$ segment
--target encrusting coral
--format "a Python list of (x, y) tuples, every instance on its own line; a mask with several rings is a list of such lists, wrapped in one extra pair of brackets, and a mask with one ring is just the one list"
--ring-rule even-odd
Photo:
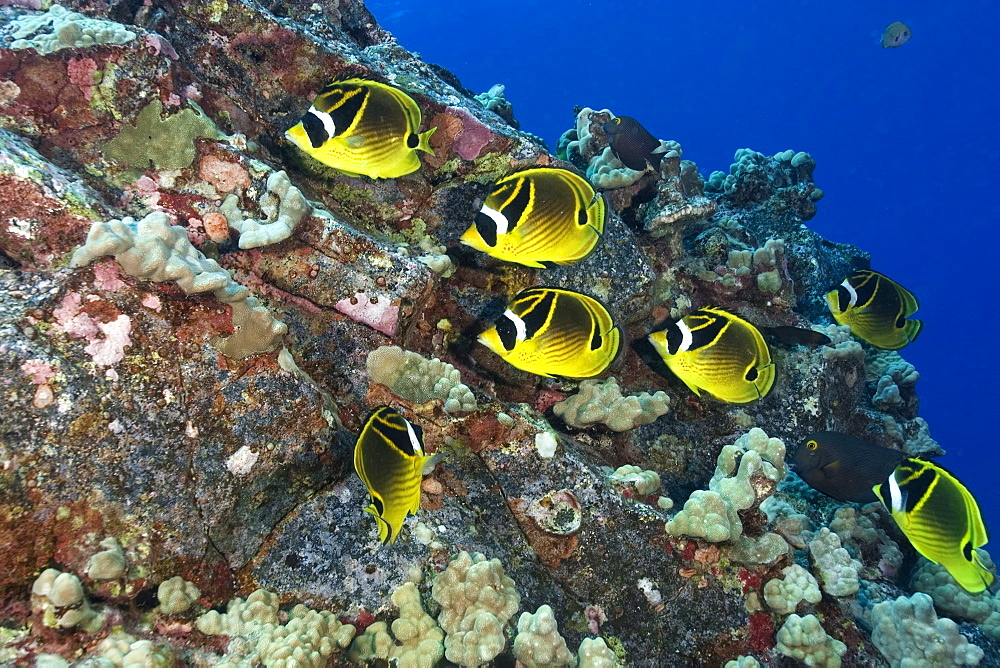
[[(943, 612), (974, 622), (988, 635), (996, 640), (1000, 640), (1000, 598), (997, 594), (986, 591), (976, 594), (972, 594), (959, 585), (944, 566), (919, 558), (919, 562), (911, 578), (911, 584), (914, 590), (927, 594), (933, 599), (934, 606)], [(989, 571), (994, 569), (993, 561), (985, 550), (980, 548), (976, 551)]]
[(527, 612), (521, 614), (517, 626), (518, 631), (513, 644), (513, 653), (516, 659), (527, 668), (555, 668), (575, 665), (574, 658), (567, 646), (564, 638), (559, 634), (558, 626), (550, 606), (542, 604), (534, 614)]
[(45, 626), (67, 629), (78, 627), (90, 633), (97, 632), (103, 625), (105, 618), (90, 607), (79, 579), (75, 574), (61, 572), (51, 568), (43, 571), (32, 585), (32, 608), (41, 615), (42, 622)]
[(613, 431), (626, 431), (640, 425), (652, 422), (667, 412), (669, 405), (669, 398), (664, 391), (656, 391), (653, 395), (643, 392), (637, 395), (623, 396), (617, 380), (613, 376), (604, 381), (592, 380), (585, 380), (581, 382), (577, 393), (554, 405), (552, 411), (568, 425), (578, 428), (584, 428), (597, 424), (603, 424)]
[(667, 534), (703, 538), (710, 542), (731, 542), (733, 559), (746, 563), (767, 563), (788, 552), (788, 544), (776, 533), (768, 532), (758, 537), (745, 536), (741, 513), (757, 507), (766, 498), (772, 494), (777, 484), (785, 475), (785, 447), (781, 439), (769, 438), (763, 430), (755, 427), (731, 445), (725, 446), (718, 456), (716, 470), (710, 481), (708, 490), (696, 490), (680, 510), (666, 525)]
[(156, 97), (138, 115), (133, 126), (126, 125), (117, 136), (105, 145), (105, 155), (109, 158), (140, 167), (148, 167), (151, 163), (158, 169), (181, 169), (191, 166), (196, 156), (195, 139), (199, 137), (222, 138), (222, 134), (211, 120), (193, 102), (191, 107), (162, 118), (163, 104)]
[(153, 212), (137, 222), (130, 218), (94, 223), (89, 231), (86, 244), (75, 251), (70, 261), (70, 267), (83, 267), (106, 255), (113, 255), (127, 274), (138, 278), (157, 282), (174, 281), (188, 294), (212, 291), (218, 301), (230, 304), (235, 334), (216, 339), (215, 345), (225, 355), (236, 359), (276, 349), (288, 328), (283, 323), (275, 319), (248, 289), (234, 282), (229, 273), (214, 261), (206, 257), (191, 244), (183, 228), (171, 225), (167, 216), (161, 212)]
[(450, 413), (476, 410), (477, 406), (475, 398), (469, 388), (461, 382), (461, 374), (455, 367), (436, 358), (427, 359), (415, 352), (403, 350), (397, 346), (382, 346), (369, 353), (366, 364), (370, 380), (386, 386), (396, 395), (408, 401), (420, 403), (440, 398), (444, 403), (444, 409)]
[(48, 54), (67, 48), (83, 48), (105, 44), (124, 44), (135, 39), (136, 33), (113, 21), (90, 18), (57, 4), (52, 4), (45, 13), (24, 15), (14, 20), (11, 24), (13, 30), (10, 35), (12, 40), (7, 48), (19, 50), (32, 48), (42, 54)]
[(781, 570), (782, 578), (769, 579), (764, 588), (764, 598), (769, 608), (778, 614), (789, 614), (795, 612), (800, 603), (805, 602), (816, 605), (821, 599), (821, 595), (817, 581), (807, 570), (797, 564), (793, 564)]
[(298, 188), (291, 184), (284, 170), (270, 173), (266, 183), (266, 192), (260, 197), (260, 207), (266, 216), (266, 220), (258, 220), (244, 216), (243, 212), (239, 209), (239, 197), (233, 194), (226, 197), (218, 211), (225, 216), (229, 226), (240, 232), (239, 245), (241, 249), (257, 248), (279, 242), (288, 238), (300, 221), (313, 210)]
[(846, 596), (856, 594), (859, 589), (859, 579), (858, 572), (861, 567), (861, 563), (852, 558), (846, 549), (842, 547), (840, 537), (828, 528), (824, 526), (809, 543), (809, 550), (814, 566), (818, 573), (820, 582), (824, 591), (834, 596)]
[[(245, 600), (238, 598), (229, 603), (225, 613), (211, 610), (196, 619), (196, 628), (206, 635), (225, 635), (230, 637), (229, 652), (221, 661), (237, 665), (254, 665), (316, 668), (326, 665), (332, 655), (347, 647), (355, 634), (355, 627), (341, 623), (334, 614), (326, 610), (320, 611), (312, 610), (301, 604), (294, 606), (287, 614), (287, 622), (282, 624), (279, 618), (279, 601), (274, 593), (258, 589)], [(232, 642), (235, 637), (243, 638), (243, 642)]]
[(841, 656), (848, 650), (844, 643), (828, 635), (816, 617), (810, 614), (803, 617), (793, 613), (788, 617), (776, 636), (778, 651), (786, 656), (799, 660), (807, 666), (822, 666), (826, 668), (839, 668), (841, 664)]
[(871, 615), (873, 628), (872, 641), (893, 668), (901, 668), (911, 666), (932, 666), (936, 667), (978, 665), (985, 655), (982, 649), (971, 643), (959, 632), (957, 624), (950, 619), (937, 617), (931, 597), (923, 593), (917, 593), (910, 597), (901, 596), (893, 600), (880, 602), (872, 608)]
[(449, 661), (464, 666), (478, 666), (490, 661), (503, 651), (505, 644), (504, 627), (520, 606), (520, 596), (514, 587), (514, 581), (505, 575), (503, 567), (498, 559), (488, 559), (480, 553), (473, 554), (463, 551), (452, 558), (447, 567), (435, 580), (432, 587), (432, 598), (441, 605), (438, 622), (447, 635), (445, 641), (445, 656)]

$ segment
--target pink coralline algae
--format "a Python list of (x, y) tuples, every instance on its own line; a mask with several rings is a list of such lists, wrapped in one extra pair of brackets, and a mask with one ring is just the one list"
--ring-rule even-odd
[(199, 168), (199, 175), (214, 186), (220, 192), (231, 192), (238, 187), (247, 188), (251, 182), (248, 172), (243, 167), (236, 163), (226, 161), (212, 155), (207, 155), (201, 160)]
[(119, 291), (128, 284), (121, 280), (119, 271), (115, 266), (107, 264), (94, 266), (94, 285), (100, 289), (111, 292)]
[(98, 366), (111, 366), (124, 358), (124, 348), (130, 345), (131, 321), (126, 315), (119, 315), (114, 321), (103, 323), (95, 320), (88, 314), (80, 311), (81, 297), (80, 293), (72, 292), (63, 297), (60, 307), (52, 311), (55, 318), (54, 328), (67, 334), (74, 338), (85, 338), (89, 343), (84, 349)]
[(54, 328), (76, 338), (86, 338), (90, 340), (100, 332), (96, 322), (87, 314), (80, 311), (81, 295), (75, 292), (71, 292), (64, 296), (60, 306), (52, 312), (55, 319)]
[(452, 148), (459, 156), (466, 160), (473, 160), (479, 157), (481, 151), (491, 139), (492, 133), (490, 129), (483, 124), (464, 108), (450, 106), (446, 108), (446, 112), (462, 120), (462, 129), (455, 138)]
[(118, 316), (115, 320), (108, 323), (97, 323), (104, 338), (92, 340), (84, 349), (98, 366), (112, 366), (123, 359), (125, 347), (130, 346), (131, 342), (129, 335), (131, 331), (131, 320), (124, 314)]
[(158, 296), (154, 295), (146, 295), (141, 301), (142, 305), (155, 311), (160, 311), (162, 307), (161, 302)]
[(337, 310), (354, 320), (367, 325), (389, 336), (394, 336), (398, 325), (399, 307), (392, 305), (389, 299), (384, 297), (380, 299), (378, 297), (370, 298), (363, 293), (357, 293), (354, 297), (346, 298), (339, 301), (334, 305)]
[(89, 58), (80, 58), (78, 59), (72, 59), (67, 62), (67, 73), (69, 81), (80, 88), (85, 99), (89, 101), (92, 97), (93, 92), (94, 80), (93, 75), (97, 68), (95, 61)]
[(47, 383), (55, 375), (55, 371), (51, 363), (36, 359), (31, 359), (23, 363), (20, 368), (23, 372), (31, 377), (32, 383), (39, 385)]

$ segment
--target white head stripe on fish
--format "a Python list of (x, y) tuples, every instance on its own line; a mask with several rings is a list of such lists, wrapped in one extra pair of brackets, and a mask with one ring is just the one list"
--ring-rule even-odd
[(488, 217), (495, 223), (497, 236), (508, 233), (509, 225), (507, 218), (500, 212), (484, 204), (480, 212)]
[(503, 317), (505, 317), (513, 323), (516, 333), (516, 341), (521, 342), (527, 339), (526, 326), (523, 320), (508, 309), (504, 312)]
[(850, 296), (849, 306), (855, 306), (857, 303), (857, 292), (851, 284), (849, 280), (845, 280), (841, 285), (847, 290)]
[(409, 421), (406, 421), (406, 426), (412, 449), (416, 456), (422, 456), (423, 453), (419, 438), (418, 437)]
[(328, 136), (329, 139), (336, 135), (336, 127), (335, 123), (330, 115), (311, 106), (308, 112), (319, 119), (323, 125), (324, 129)]
[(895, 511), (902, 511), (904, 501), (902, 492), (895, 478), (895, 471), (889, 477), (888, 481), (890, 490), (890, 495), (892, 510)]
[(676, 324), (682, 335), (682, 339), (677, 352), (689, 350), (693, 342), (693, 336), (690, 329), (683, 320), (678, 320)]

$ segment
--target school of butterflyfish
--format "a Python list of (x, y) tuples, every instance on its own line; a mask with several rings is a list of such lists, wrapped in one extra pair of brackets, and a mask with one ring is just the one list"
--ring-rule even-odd
[[(985, 590), (995, 579), (975, 550), (987, 543), (987, 533), (974, 497), (956, 477), (940, 466), (838, 432), (818, 432), (805, 437), (794, 456), (793, 468), (811, 487), (842, 502), (881, 502), (918, 553), (945, 567), (961, 586), (973, 593)], [(579, 263), (593, 253), (601, 241), (609, 211), (606, 200), (587, 179), (566, 167), (534, 166), (514, 171), (496, 181), (459, 242), (498, 260), (540, 269)], [(285, 133), (288, 140), (316, 161), (348, 175), (395, 179), (420, 169), (419, 151), (434, 154), (429, 142), (436, 128), (420, 132), (422, 111), (411, 96), (394, 86), (354, 77), (326, 85), (297, 124)], [(480, 334), (477, 341), (518, 370), (549, 378), (584, 379), (602, 375), (621, 353), (623, 333), (607, 306), (593, 296), (564, 288), (537, 286), (518, 291), (497, 320)], [(830, 340), (813, 330), (790, 327), (760, 327), (721, 306), (705, 305), (682, 317), (658, 324), (646, 339), (668, 370), (699, 397), (703, 392), (725, 403), (746, 404), (766, 398), (779, 375), (764, 334), (794, 345), (822, 345)], [(423, 470), (433, 458), (424, 454), (422, 431), (394, 408), (380, 405), (368, 417), (355, 444), (354, 465), (372, 500), (366, 511), (374, 516), (381, 542), (394, 543), (408, 515), (418, 513)], [(918, 300), (900, 284), (876, 271), (859, 269), (825, 294), (832, 319), (874, 347), (897, 351), (916, 339), (924, 323), (913, 318)], [(602, 126), (614, 155), (629, 169), (658, 170), (663, 152), (661, 143), (634, 118), (615, 117)]]

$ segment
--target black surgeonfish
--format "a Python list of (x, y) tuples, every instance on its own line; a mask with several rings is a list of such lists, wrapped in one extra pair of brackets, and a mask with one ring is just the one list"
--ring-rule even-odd
[(866, 503), (879, 501), (871, 487), (884, 481), (906, 455), (902, 452), (882, 447), (861, 439), (837, 432), (824, 431), (807, 435), (800, 444), (794, 458), (793, 469), (811, 487), (839, 501)]
[(987, 532), (975, 499), (965, 486), (947, 470), (932, 462), (907, 458), (900, 463), (885, 481), (875, 487), (874, 491), (912, 545), (924, 557), (945, 567), (958, 584), (971, 593), (983, 592), (993, 583), (995, 576), (985, 565), (976, 550), (988, 542)]
[(803, 328), (792, 326), (757, 326), (766, 335), (772, 336), (789, 345), (800, 345), (810, 347), (816, 347), (831, 344), (831, 339), (823, 333), (809, 328)]
[(661, 147), (661, 142), (648, 132), (636, 119), (622, 116), (614, 118), (604, 124), (602, 128), (606, 134), (613, 153), (627, 168), (639, 171), (646, 171), (648, 162), (654, 169), (658, 171), (663, 154)]
[(840, 325), (850, 327), (852, 334), (879, 348), (893, 350), (901, 349), (917, 338), (923, 326), (922, 320), (909, 319), (919, 307), (919, 303), (911, 292), (883, 274), (870, 270), (860, 270), (853, 273), (838, 286), (826, 294), (828, 306), (835, 321)]

